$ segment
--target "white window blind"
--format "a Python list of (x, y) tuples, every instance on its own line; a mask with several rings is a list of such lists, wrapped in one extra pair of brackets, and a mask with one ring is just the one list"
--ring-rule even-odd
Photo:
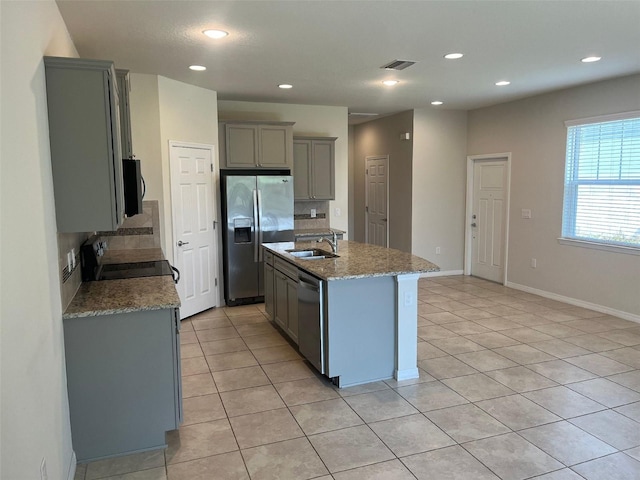
[(640, 248), (640, 114), (634, 118), (626, 118), (618, 120), (572, 125), (568, 127), (563, 218), (563, 238)]

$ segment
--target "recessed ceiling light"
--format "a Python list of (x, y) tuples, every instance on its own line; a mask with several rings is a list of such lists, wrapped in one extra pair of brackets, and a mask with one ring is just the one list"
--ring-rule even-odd
[(444, 56), (445, 59), (458, 59), (463, 57), (464, 55), (461, 53), (451, 53)]
[(400, 82), (396, 80), (386, 80), (382, 82), (382, 83), (387, 86), (394, 86), (398, 84)]
[(190, 68), (189, 69), (196, 71), (205, 71), (206, 69), (206, 67), (205, 66), (197, 65), (192, 65), (188, 67)]
[(589, 63), (596, 62), (602, 59), (598, 56), (590, 56), (588, 57), (583, 58), (580, 60), (584, 63)]
[(277, 86), (282, 89), (291, 89), (294, 87), (290, 84), (281, 84)]
[(510, 84), (512, 82), (508, 81), (499, 81), (494, 84), (497, 86), (505, 86)]
[(441, 105), (444, 103), (441, 101), (432, 101), (431, 104), (432, 105), (436, 106)]
[(211, 38), (216, 39), (224, 38), (224, 37), (228, 36), (228, 32), (220, 30), (212, 29), (211, 29), (201, 32), (205, 35)]

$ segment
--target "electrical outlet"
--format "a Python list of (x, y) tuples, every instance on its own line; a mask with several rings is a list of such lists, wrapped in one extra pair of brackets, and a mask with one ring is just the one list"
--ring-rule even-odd
[(442, 254), (441, 253), (441, 247), (436, 247), (435, 252), (438, 255)]
[(48, 480), (48, 477), (46, 463), (46, 458), (43, 458), (41, 463), (40, 470), (41, 480)]
[(337, 208), (334, 208), (334, 213), (336, 217), (340, 217), (341, 215), (341, 209), (339, 207), (335, 207)]
[(316, 218), (317, 216), (317, 209), (313, 208), (311, 209), (310, 210), (310, 217), (312, 218)]
[(410, 292), (405, 292), (404, 295), (404, 306), (407, 307), (413, 305), (413, 294)]
[(537, 268), (537, 259), (533, 258), (531, 258), (531, 260), (530, 264), (531, 268)]

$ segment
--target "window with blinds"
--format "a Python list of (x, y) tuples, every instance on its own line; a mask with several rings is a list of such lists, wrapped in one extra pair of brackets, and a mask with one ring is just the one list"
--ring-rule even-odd
[(640, 248), (640, 111), (617, 116), (610, 120), (592, 119), (583, 123), (567, 122), (568, 128), (562, 234), (564, 238), (622, 246)]

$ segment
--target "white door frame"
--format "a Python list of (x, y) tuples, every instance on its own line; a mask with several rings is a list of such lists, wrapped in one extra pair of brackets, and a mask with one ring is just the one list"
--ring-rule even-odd
[(217, 288), (214, 285), (215, 293), (215, 306), (218, 307), (224, 306), (223, 300), (224, 296), (222, 292), (223, 278), (221, 274), (220, 263), (221, 252), (220, 217), (219, 165), (216, 146), (211, 144), (206, 144), (169, 140), (169, 194), (171, 202), (171, 228), (172, 248), (173, 260), (177, 259), (178, 253), (178, 248), (175, 240), (176, 236), (175, 228), (175, 215), (173, 197), (171, 155), (174, 147), (181, 147), (210, 150), (213, 168), (211, 173), (212, 187), (212, 200), (216, 202), (212, 209), (212, 213), (214, 221), (214, 245), (217, 250), (213, 256), (213, 267), (212, 272), (216, 275), (218, 282)]
[(386, 205), (387, 217), (386, 228), (387, 248), (389, 244), (389, 216), (390, 218), (389, 205), (389, 155), (374, 155), (374, 156), (365, 156), (365, 243), (369, 244), (369, 231), (368, 224), (369, 226), (368, 217), (369, 213), (367, 208), (369, 203), (368, 182), (368, 171), (367, 162), (370, 160), (376, 160), (381, 159), (385, 160), (386, 170)]
[(507, 284), (509, 236), (510, 189), (511, 171), (511, 151), (504, 153), (476, 155), (467, 156), (467, 174), (466, 197), (465, 232), (464, 275), (471, 275), (472, 259), (472, 224), (474, 189), (474, 168), (476, 161), (487, 160), (506, 161), (507, 177), (505, 194), (506, 198), (505, 225), (503, 242), (504, 248), (503, 275), (503, 285)]

